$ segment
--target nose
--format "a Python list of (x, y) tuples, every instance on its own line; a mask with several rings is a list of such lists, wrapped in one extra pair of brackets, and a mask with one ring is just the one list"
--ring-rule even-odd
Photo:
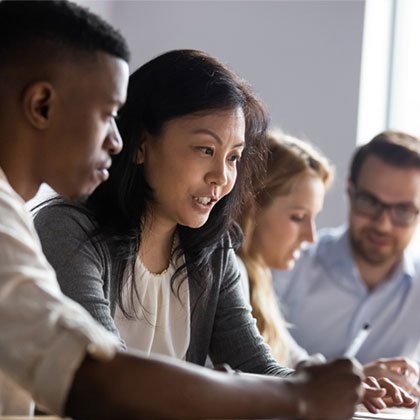
[(389, 231), (393, 228), (393, 224), (392, 222), (390, 213), (389, 208), (382, 208), (379, 213), (375, 218), (373, 222), (376, 226), (378, 228), (382, 231)]
[(209, 183), (214, 184), (220, 186), (225, 186), (228, 182), (228, 172), (225, 161), (218, 161), (214, 160), (212, 167), (211, 167), (206, 176), (206, 181)]
[(115, 121), (116, 120), (112, 119), (110, 127), (109, 132), (106, 139), (106, 146), (108, 151), (111, 155), (115, 155), (121, 152), (123, 145), (122, 139)]
[(314, 220), (309, 219), (305, 225), (304, 228), (302, 236), (303, 241), (311, 243), (315, 242), (317, 238), (316, 231), (316, 226)]

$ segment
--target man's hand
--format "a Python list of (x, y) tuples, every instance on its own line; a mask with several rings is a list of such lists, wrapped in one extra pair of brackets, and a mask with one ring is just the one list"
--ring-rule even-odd
[(363, 375), (361, 365), (348, 359), (341, 359), (333, 362), (319, 365), (305, 366), (301, 367), (294, 376), (297, 381), (298, 387), (297, 392), (300, 397), (300, 418), (307, 419), (321, 419), (325, 420), (330, 419), (336, 420), (341, 419), (350, 419), (354, 413), (356, 405), (360, 402), (364, 394), (362, 387), (362, 381)]

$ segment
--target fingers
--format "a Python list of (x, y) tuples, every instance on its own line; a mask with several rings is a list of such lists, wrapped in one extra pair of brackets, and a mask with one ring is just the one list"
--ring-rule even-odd
[(416, 406), (416, 402), (403, 388), (399, 387), (386, 378), (382, 378), (377, 381), (381, 387), (386, 389), (387, 393), (386, 397), (383, 399), (387, 406), (401, 406), (411, 408)]
[(362, 401), (366, 408), (372, 413), (377, 413), (378, 410), (386, 408), (386, 403), (382, 399), (386, 394), (386, 389), (380, 387), (380, 386), (374, 377), (367, 378), (363, 384), (364, 395)]

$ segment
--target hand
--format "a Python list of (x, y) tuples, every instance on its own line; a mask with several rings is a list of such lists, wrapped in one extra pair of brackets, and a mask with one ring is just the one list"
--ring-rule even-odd
[(341, 359), (333, 362), (320, 365), (304, 366), (297, 371), (294, 377), (297, 381), (299, 399), (300, 413), (299, 418), (308, 419), (321, 419), (325, 420), (330, 419), (347, 419), (351, 418), (355, 410), (356, 405), (360, 402), (364, 392), (362, 389), (362, 370), (359, 364), (348, 359)]
[(413, 396), (420, 397), (420, 389), (417, 384), (419, 379), (419, 367), (418, 363), (408, 358), (382, 358), (364, 365), (364, 372), (365, 376), (372, 376), (378, 379), (381, 378), (387, 378), (394, 383)]
[(377, 379), (373, 377), (367, 377), (363, 384), (364, 394), (362, 402), (370, 412), (376, 414), (381, 409), (388, 407), (396, 406), (408, 408), (412, 408), (417, 405), (416, 401), (403, 389), (396, 385), (386, 378)]

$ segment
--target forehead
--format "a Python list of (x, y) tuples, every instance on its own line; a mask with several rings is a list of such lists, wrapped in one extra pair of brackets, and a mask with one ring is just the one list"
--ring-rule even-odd
[(395, 202), (407, 202), (412, 201), (420, 205), (420, 169), (416, 168), (411, 168), (397, 167), (386, 163), (381, 159), (375, 156), (368, 156), (362, 166), (357, 183), (357, 187), (372, 193), (382, 200), (390, 203)]
[(245, 133), (245, 117), (242, 109), (238, 107), (234, 109), (208, 111), (201, 113), (191, 114), (172, 119), (166, 124), (166, 128), (182, 130), (193, 132), (202, 129), (209, 129), (216, 134), (232, 136), (243, 140)]
[(99, 100), (105, 102), (113, 102), (122, 104), (125, 103), (129, 72), (128, 65), (125, 61), (104, 52), (96, 52), (90, 56), (77, 59), (70, 63), (57, 63), (58, 85), (63, 92), (70, 98), (76, 98), (82, 100)]
[(325, 193), (325, 186), (323, 182), (320, 177), (310, 174), (306, 174), (296, 180), (292, 187), (291, 191), (288, 196), (291, 203), (316, 210), (322, 208), (323, 201)]
[(272, 203), (278, 206), (289, 209), (303, 209), (315, 214), (322, 210), (325, 193), (325, 186), (322, 180), (317, 176), (310, 174), (305, 174), (294, 181), (290, 191), (287, 195), (282, 195), (276, 196)]

